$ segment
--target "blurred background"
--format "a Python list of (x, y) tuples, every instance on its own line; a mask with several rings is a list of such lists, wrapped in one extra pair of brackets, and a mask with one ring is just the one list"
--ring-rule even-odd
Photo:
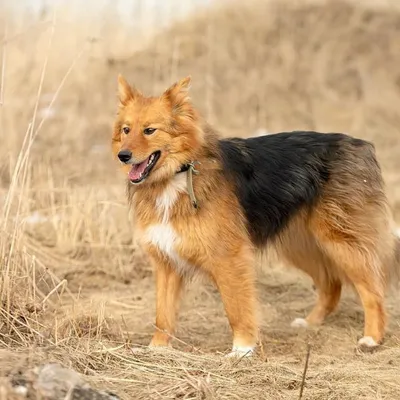
[[(45, 355), (37, 350), (32, 358), (66, 359), (82, 373), (104, 365), (103, 356), (96, 352), (100, 343), (107, 341), (123, 346), (134, 343), (147, 344), (152, 330), (154, 301), (153, 282), (147, 260), (136, 246), (128, 215), (124, 179), (111, 155), (110, 144), (112, 125), (117, 106), (116, 90), (117, 74), (121, 73), (144, 94), (157, 95), (175, 81), (187, 75), (192, 75), (192, 99), (201, 112), (222, 135), (243, 137), (289, 130), (316, 130), (326, 132), (345, 132), (374, 142), (387, 186), (388, 197), (396, 222), (400, 225), (400, 2), (396, 0), (250, 0), (246, 1), (224, 0), (85, 0), (1, 0), (0, 9), (0, 201), (3, 211), (1, 221), (0, 345), (14, 352), (50, 345), (57, 349)], [(285, 357), (292, 355), (302, 337), (288, 331), (289, 320), (311, 306), (315, 298), (310, 283), (286, 271), (269, 275), (261, 282), (264, 317), (262, 324), (269, 352)], [(184, 306), (180, 336), (188, 346), (199, 346), (208, 351), (224, 351), (230, 344), (229, 330), (219, 299), (213, 289), (206, 286), (192, 291)], [(318, 343), (322, 355), (347, 354), (362, 326), (361, 310), (353, 298), (345, 299), (345, 313)], [(389, 343), (398, 344), (398, 308), (394, 320)], [(116, 390), (131, 398), (133, 382), (122, 386), (114, 379)], [(343, 400), (353, 389), (338, 385)], [(368, 381), (361, 390), (377, 390), (373, 381)], [(394, 382), (380, 389), (384, 395), (394, 389)], [(339, 335), (343, 344), (339, 349), (332, 340)], [(0, 359), (0, 371), (10, 364)], [(104, 376), (115, 376), (115, 370), (107, 370)]]

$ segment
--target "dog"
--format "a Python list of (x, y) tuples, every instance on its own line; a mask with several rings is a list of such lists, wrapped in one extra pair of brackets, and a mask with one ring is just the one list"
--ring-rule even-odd
[(186, 282), (197, 274), (204, 274), (214, 283), (220, 294), (233, 333), (233, 344), (230, 356), (251, 355), (255, 350), (258, 340), (257, 306), (254, 262), (256, 253), (272, 245), (283, 260), (311, 276), (318, 293), (317, 303), (305, 319), (298, 318), (293, 321), (292, 326), (319, 325), (337, 307), (343, 284), (351, 284), (360, 297), (365, 317), (364, 335), (358, 342), (360, 347), (370, 348), (380, 345), (384, 337), (386, 320), (384, 297), (394, 272), (399, 270), (400, 239), (394, 233), (393, 221), (385, 192), (383, 179), (372, 143), (340, 133), (321, 133), (309, 131), (286, 132), (250, 138), (223, 138), (202, 118), (189, 97), (190, 77), (179, 80), (158, 97), (146, 97), (119, 74), (118, 81), (119, 106), (113, 129), (112, 146), (114, 157), (119, 160), (128, 182), (127, 192), (134, 219), (135, 230), (142, 246), (156, 269), (156, 329), (149, 346), (169, 346), (175, 328), (181, 294)]

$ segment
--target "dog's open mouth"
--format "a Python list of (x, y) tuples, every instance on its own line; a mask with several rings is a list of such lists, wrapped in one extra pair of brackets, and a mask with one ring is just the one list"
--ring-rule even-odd
[(129, 178), (132, 183), (139, 183), (146, 179), (158, 160), (161, 154), (161, 151), (156, 151), (143, 161), (137, 164), (133, 164), (131, 169), (128, 175)]

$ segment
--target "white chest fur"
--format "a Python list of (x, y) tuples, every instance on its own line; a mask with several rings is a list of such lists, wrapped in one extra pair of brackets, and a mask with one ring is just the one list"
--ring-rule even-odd
[(156, 201), (157, 212), (159, 213), (160, 222), (150, 226), (145, 230), (143, 237), (144, 241), (157, 247), (162, 254), (169, 259), (173, 266), (181, 275), (192, 275), (194, 272), (194, 266), (182, 258), (178, 253), (176, 249), (183, 240), (175, 230), (170, 222), (170, 213), (180, 194), (186, 192), (186, 173), (181, 173), (176, 175)]
[(157, 198), (156, 203), (157, 210), (161, 218), (161, 223), (166, 224), (169, 222), (170, 212), (172, 208), (176, 202), (178, 198), (180, 193), (187, 192), (187, 185), (186, 181), (187, 177), (187, 172), (183, 172), (174, 176), (174, 177), (164, 190), (162, 194)]
[(193, 275), (195, 267), (186, 260), (181, 257), (176, 250), (176, 248), (181, 242), (181, 238), (172, 227), (170, 224), (157, 224), (146, 228), (144, 240), (148, 243), (156, 246), (161, 253), (168, 259), (179, 274), (184, 275)]

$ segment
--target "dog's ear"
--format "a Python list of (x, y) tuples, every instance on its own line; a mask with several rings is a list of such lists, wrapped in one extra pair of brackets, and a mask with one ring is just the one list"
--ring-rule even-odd
[(192, 77), (188, 76), (175, 83), (171, 86), (163, 93), (162, 97), (164, 98), (171, 104), (173, 112), (180, 114), (185, 114), (190, 115), (192, 108), (189, 95), (188, 93), (191, 85), (191, 78)]
[(118, 95), (120, 102), (121, 105), (125, 105), (131, 100), (132, 100), (137, 97), (142, 95), (137, 89), (130, 86), (124, 77), (120, 74), (118, 76)]

